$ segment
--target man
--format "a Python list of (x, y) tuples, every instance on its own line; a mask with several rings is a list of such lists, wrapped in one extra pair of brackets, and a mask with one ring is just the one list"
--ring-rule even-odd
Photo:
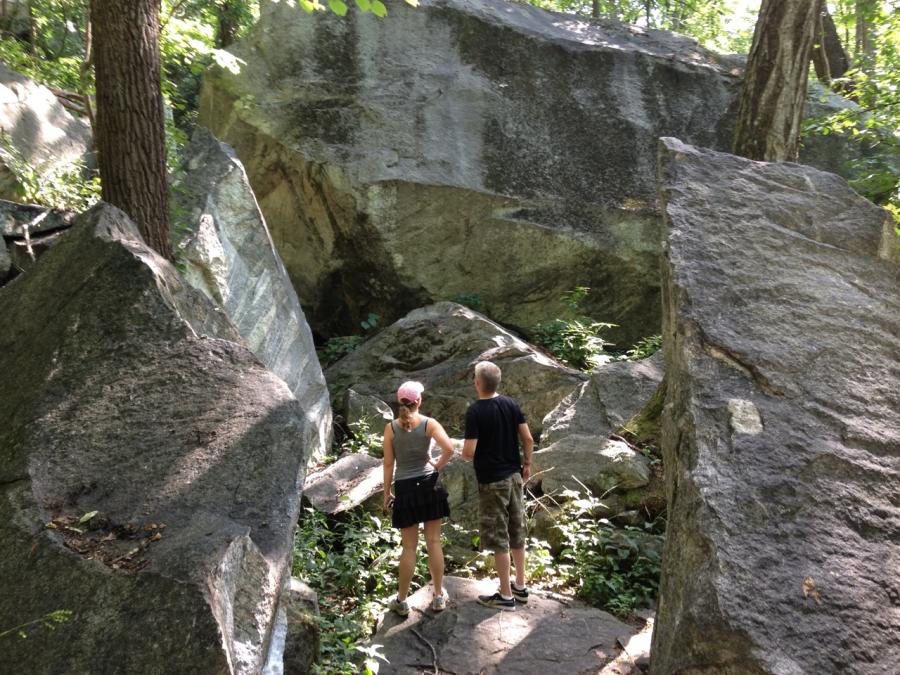
[[(530, 478), (533, 440), (523, 412), (514, 399), (498, 394), (502, 370), (492, 362), (482, 361), (476, 365), (474, 382), (478, 399), (469, 406), (465, 419), (465, 438), (462, 455), (465, 461), (473, 460), (479, 487), (480, 532), (482, 549), (494, 551), (500, 586), (499, 592), (478, 598), (480, 604), (513, 611), (518, 603), (527, 603), (528, 591), (525, 585), (525, 525), (522, 484)], [(510, 552), (515, 566), (515, 585), (510, 585)], [(519, 444), (521, 440), (523, 456), (520, 460)]]

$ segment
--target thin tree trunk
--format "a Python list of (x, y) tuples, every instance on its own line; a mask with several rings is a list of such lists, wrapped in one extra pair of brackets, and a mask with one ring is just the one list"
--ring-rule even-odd
[(814, 47), (812, 51), (812, 59), (818, 79), (825, 83), (829, 83), (834, 79), (842, 77), (849, 68), (849, 60), (838, 35), (832, 16), (828, 11), (827, 7), (824, 2), (821, 11), (817, 19), (817, 27)]
[(84, 49), (83, 61), (80, 65), (80, 91), (84, 105), (85, 114), (88, 118), (92, 132), (92, 143), (96, 148), (96, 138), (97, 130), (96, 123), (90, 91), (90, 80), (91, 70), (93, 66), (93, 35), (91, 18), (89, 8), (85, 18)]
[(799, 151), (799, 134), (807, 90), (807, 75), (816, 23), (822, 0), (763, 0), (756, 26), (743, 83), (734, 141), (734, 153), (751, 159), (774, 161), (795, 161)]
[(159, 37), (160, 0), (91, 0), (91, 19), (92, 24), (96, 95), (96, 144), (104, 200), (121, 208), (136, 222), (147, 244), (166, 258), (171, 258), (167, 196), (163, 104), (161, 92)]
[(855, 7), (855, 20), (856, 25), (855, 36), (855, 53), (856, 61), (867, 71), (874, 53), (874, 40), (872, 22), (873, 16), (877, 7), (877, 0), (856, 0)]
[(215, 44), (217, 48), (224, 49), (235, 42), (238, 27), (234, 15), (233, 0), (227, 0), (218, 3), (216, 11), (218, 16), (217, 29), (215, 37)]
[(594, 18), (600, 18), (600, 7), (599, 0), (592, 0), (592, 9), (591, 16)]

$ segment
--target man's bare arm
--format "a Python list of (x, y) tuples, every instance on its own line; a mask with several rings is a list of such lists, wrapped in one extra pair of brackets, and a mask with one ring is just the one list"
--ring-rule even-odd
[(464, 442), (461, 455), (463, 460), (470, 461), (474, 458), (475, 450), (477, 443), (477, 439), (465, 439)]

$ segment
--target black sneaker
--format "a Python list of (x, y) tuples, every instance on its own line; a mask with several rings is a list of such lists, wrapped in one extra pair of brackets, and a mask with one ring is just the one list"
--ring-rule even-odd
[(517, 603), (524, 604), (528, 603), (529, 596), (529, 592), (526, 586), (521, 589), (517, 589), (515, 585), (512, 585), (511, 588), (512, 594)]
[(491, 607), (509, 611), (515, 610), (516, 602), (515, 598), (505, 599), (497, 592), (492, 595), (478, 595), (478, 603), (488, 607)]

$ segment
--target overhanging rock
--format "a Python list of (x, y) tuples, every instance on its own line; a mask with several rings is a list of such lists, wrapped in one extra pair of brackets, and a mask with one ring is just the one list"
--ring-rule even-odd
[(855, 194), (841, 178), (799, 165), (760, 163), (663, 139), (660, 154), (661, 192), (668, 232), (663, 280), (667, 394), (662, 434), (669, 509), (659, 608), (652, 648), (652, 672), (804, 673), (889, 673), (900, 663), (900, 581), (898, 486), (900, 482), (900, 302), (897, 291), (896, 240), (889, 214)]
[(245, 347), (231, 322), (198, 292), (184, 284), (173, 267), (143, 245), (135, 226), (116, 208), (100, 204), (85, 215), (29, 272), (0, 289), (0, 369), (5, 379), (0, 401), (0, 626), (6, 628), (37, 620), (58, 609), (71, 610), (72, 617), (52, 631), (32, 624), (27, 639), (5, 639), (0, 654), (0, 672), (146, 672), (258, 673), (270, 656), (270, 642), (282, 592), (289, 576), (293, 533), (305, 471), (307, 421), (293, 393)]
[(308, 15), (292, 2), (264, 3), (259, 23), (234, 48), (238, 71), (216, 68), (206, 75), (200, 103), (200, 121), (236, 149), (245, 166), (286, 266), (315, 329), (324, 336), (353, 334), (371, 311), (390, 322), (431, 301), (477, 297), (487, 315), (522, 332), (564, 310), (560, 297), (580, 284), (594, 289), (583, 308), (592, 316), (622, 326), (612, 339), (625, 348), (637, 337), (658, 333), (660, 232), (655, 183), (657, 138), (669, 134), (721, 150), (729, 147), (742, 61), (700, 48), (692, 39), (670, 33), (550, 12), (529, 5), (498, 0), (426, 0), (416, 9), (397, 2), (386, 21), (352, 9), (344, 18), (325, 12)]

